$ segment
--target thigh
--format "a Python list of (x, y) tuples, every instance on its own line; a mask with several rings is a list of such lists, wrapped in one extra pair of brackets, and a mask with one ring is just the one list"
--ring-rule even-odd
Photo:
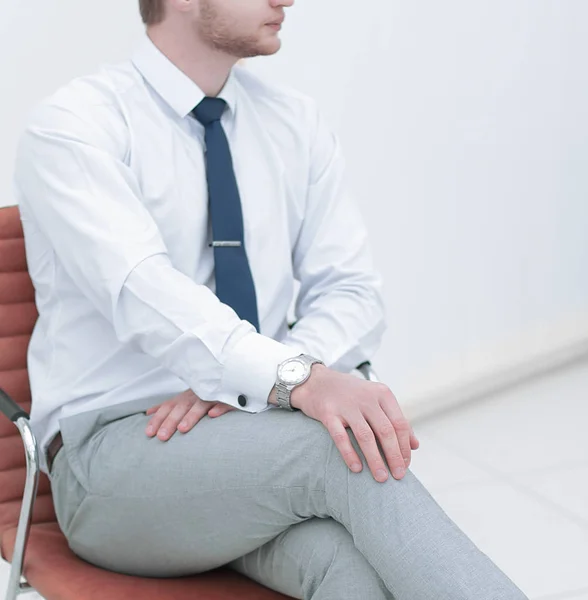
[(86, 492), (83, 486), (79, 482), (70, 468), (65, 451), (63, 447), (57, 454), (54, 460), (51, 472), (49, 476), (52, 496), (57, 521), (61, 529), (65, 534), (69, 529), (69, 525), (86, 496)]
[(259, 548), (231, 562), (227, 566), (276, 591), (301, 600), (312, 598), (330, 599), (351, 598), (367, 598), (371, 600), (388, 600), (393, 598), (373, 568), (355, 546), (352, 537), (344, 526), (331, 518), (314, 517), (292, 526)]
[(300, 412), (269, 410), (258, 414), (233, 411), (214, 419), (206, 416), (187, 434), (176, 433), (166, 442), (146, 436), (145, 429), (150, 418), (142, 412), (108, 423), (91, 438), (81, 452), (87, 494), (65, 530), (71, 549), (87, 561), (107, 569), (130, 574), (168, 577), (205, 571), (227, 563), (260, 547), (293, 525), (318, 514), (324, 504), (324, 490), (320, 489), (332, 440), (323, 425)]

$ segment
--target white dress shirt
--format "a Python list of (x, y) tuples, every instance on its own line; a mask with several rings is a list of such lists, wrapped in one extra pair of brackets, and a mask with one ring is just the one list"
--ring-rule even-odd
[[(42, 448), (42, 469), (46, 472), (44, 449), (59, 428), (59, 418), (139, 398), (168, 398), (191, 388), (201, 399), (222, 402), (253, 414), (273, 407), (268, 401), (280, 361), (305, 351), (344, 373), (374, 356), (386, 327), (380, 275), (374, 268), (362, 214), (344, 185), (344, 161), (338, 139), (328, 128), (314, 101), (304, 94), (267, 81), (236, 64), (219, 95), (229, 104), (221, 120), (229, 141), (242, 203), (245, 245), (256, 289), (261, 333), (215, 296), (214, 259), (204, 156), (204, 128), (190, 113), (205, 94), (145, 36), (129, 61), (102, 67), (96, 74), (76, 78), (34, 107), (18, 146), (14, 186), (22, 217), (29, 271), (34, 284), (39, 315), (29, 346), (28, 363), (33, 402), (30, 422)], [(301, 283), (295, 306), (297, 324), (289, 331), (287, 314), (294, 297), (294, 278)]]

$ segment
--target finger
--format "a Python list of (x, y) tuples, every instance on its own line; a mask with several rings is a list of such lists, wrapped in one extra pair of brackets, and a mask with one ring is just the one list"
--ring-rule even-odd
[[(387, 463), (393, 475), (396, 479), (401, 479), (404, 475), (410, 461), (410, 449), (408, 435), (408, 423), (403, 424), (399, 421), (392, 423), (382, 409), (374, 410), (368, 414), (364, 412), (364, 416), (379, 441)], [(404, 439), (406, 446), (401, 442)], [(403, 433), (403, 426), (406, 431)]]
[(405, 468), (409, 467), (411, 460), (411, 436), (412, 428), (409, 422), (404, 416), (395, 396), (391, 393), (379, 399), (379, 404), (382, 410), (394, 428), (400, 450), (402, 454)]
[(186, 399), (181, 401), (176, 402), (173, 408), (161, 425), (157, 434), (158, 438), (163, 441), (167, 441), (175, 432), (178, 426), (181, 421), (194, 405), (192, 401)]
[[(362, 413), (358, 413), (360, 415), (353, 420), (347, 420), (365, 457), (372, 474), (377, 481), (382, 482), (388, 480), (388, 471), (378, 447), (376, 435)], [(404, 461), (399, 449), (391, 468), (395, 468), (399, 464), (404, 466)], [(391, 446), (391, 441), (388, 441), (388, 445)], [(388, 451), (393, 455), (393, 450)]]
[(147, 435), (151, 437), (157, 433), (161, 425), (165, 419), (172, 410), (174, 405), (165, 403), (160, 405), (154, 415), (149, 421), (146, 430)]
[(347, 466), (354, 472), (360, 472), (362, 469), (362, 462), (352, 444), (346, 429), (338, 417), (334, 417), (323, 424), (327, 429)]
[(206, 414), (209, 409), (208, 403), (206, 403), (202, 402), (196, 402), (192, 407), (185, 415), (177, 426), (177, 430), (183, 433), (190, 431)]
[(150, 408), (146, 411), (146, 414), (149, 415), (154, 413), (163, 405), (159, 404)]
[(208, 415), (212, 417), (217, 417), (234, 410), (238, 410), (234, 407), (223, 403), (217, 403), (209, 410)]
[(411, 449), (414, 450), (418, 449), (420, 446), (420, 442), (416, 436), (411, 426), (411, 432), (410, 441)]

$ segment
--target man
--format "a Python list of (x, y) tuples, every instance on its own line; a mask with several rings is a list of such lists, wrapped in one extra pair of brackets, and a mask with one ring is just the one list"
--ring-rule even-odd
[[(140, 6), (147, 33), (131, 60), (73, 80), (35, 108), (19, 145), (14, 179), (39, 314), (28, 356), (33, 399), (32, 422), (43, 449), (43, 470), (50, 475), (58, 521), (73, 551), (89, 562), (122, 573), (168, 577), (201, 572), (226, 564), (275, 590), (304, 599), (500, 600), (525, 598), (521, 591), (457, 528), (407, 467), (419, 443), (388, 386), (351, 375), (352, 368), (374, 356), (386, 328), (380, 278), (373, 265), (362, 215), (343, 184), (344, 165), (340, 146), (310, 97), (265, 81), (235, 64), (241, 58), (278, 52), (278, 31), (292, 0), (142, 0)], [(290, 331), (286, 318), (295, 279), (300, 281), (295, 325)]]

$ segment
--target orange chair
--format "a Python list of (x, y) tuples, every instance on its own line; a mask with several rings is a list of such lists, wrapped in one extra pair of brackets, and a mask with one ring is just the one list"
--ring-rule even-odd
[[(0, 208), (0, 411), (4, 416), (0, 415), (0, 552), (3, 558), (12, 563), (6, 600), (13, 600), (21, 593), (35, 589), (47, 600), (172, 600), (190, 598), (201, 600), (284, 600), (288, 597), (269, 589), (226, 567), (193, 576), (176, 578), (147, 578), (128, 576), (99, 568), (83, 560), (72, 552), (56, 520), (48, 476), (39, 471), (39, 455), (37, 441), (29, 425), (31, 397), (27, 368), (27, 350), (31, 334), (38, 316), (33, 287), (27, 269), (23, 234), (18, 207)], [(367, 380), (379, 381), (369, 361), (356, 367)]]

